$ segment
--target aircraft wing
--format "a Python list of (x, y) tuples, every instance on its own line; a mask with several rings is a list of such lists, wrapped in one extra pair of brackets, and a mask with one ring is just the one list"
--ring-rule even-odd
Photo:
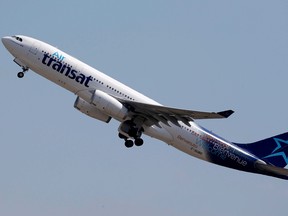
[(189, 110), (180, 109), (169, 107), (144, 103), (137, 102), (124, 100), (122, 99), (117, 99), (122, 103), (131, 111), (132, 111), (135, 116), (142, 116), (147, 120), (146, 124), (150, 126), (154, 124), (160, 127), (159, 122), (161, 122), (169, 126), (168, 121), (169, 121), (176, 125), (180, 126), (178, 121), (182, 122), (188, 126), (190, 126), (189, 121), (193, 121), (196, 119), (212, 119), (227, 118), (235, 112), (232, 110), (228, 110), (220, 112), (205, 112)]

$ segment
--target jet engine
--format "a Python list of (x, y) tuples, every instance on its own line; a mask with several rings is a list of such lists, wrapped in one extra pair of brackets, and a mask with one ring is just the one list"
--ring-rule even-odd
[(128, 114), (128, 110), (123, 104), (113, 97), (99, 90), (96, 90), (92, 96), (91, 101), (92, 104), (98, 109), (102, 112), (109, 116), (110, 116), (120, 121), (124, 120), (127, 116)]
[(111, 119), (111, 117), (102, 112), (93, 105), (87, 102), (81, 98), (79, 97), (78, 96), (73, 106), (81, 112), (91, 117), (104, 122), (108, 123)]

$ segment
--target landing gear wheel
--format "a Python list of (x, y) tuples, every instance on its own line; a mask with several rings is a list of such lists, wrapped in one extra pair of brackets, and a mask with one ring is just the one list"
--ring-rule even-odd
[(129, 148), (133, 147), (133, 141), (131, 140), (127, 140), (125, 141), (125, 145), (128, 149)]
[(138, 146), (142, 146), (144, 142), (143, 143), (143, 139), (139, 138), (136, 138), (134, 142), (135, 145)]
[(27, 67), (22, 67), (23, 71), (22, 71), (17, 74), (18, 78), (23, 78), (25, 73), (26, 72), (30, 69)]
[(23, 78), (24, 76), (24, 72), (19, 72), (17, 75), (18, 78)]
[(120, 139), (124, 139), (127, 140), (129, 138), (124, 135), (120, 133), (119, 132), (118, 136)]

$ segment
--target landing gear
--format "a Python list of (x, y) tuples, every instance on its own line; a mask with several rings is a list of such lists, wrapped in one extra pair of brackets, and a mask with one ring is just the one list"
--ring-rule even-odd
[(133, 141), (131, 140), (127, 140), (125, 141), (125, 145), (128, 149), (129, 148), (133, 147)]
[(144, 142), (143, 139), (139, 138), (136, 138), (134, 142), (135, 145), (138, 146), (142, 146)]
[(28, 68), (23, 67), (23, 69), (22, 67), (23, 71), (18, 73), (17, 76), (19, 78), (23, 78), (26, 71), (27, 73), (28, 69)]
[[(138, 146), (142, 146), (144, 142), (142, 138), (141, 137), (142, 133), (144, 130), (141, 125), (142, 125), (141, 122), (135, 123), (135, 120), (128, 120), (123, 122), (122, 122), (118, 129), (119, 131), (119, 138), (120, 138), (125, 140), (125, 145), (127, 148), (131, 148), (133, 145)], [(134, 138), (134, 143), (133, 141)]]
[(138, 146), (142, 146), (144, 142), (142, 138), (139, 137), (135, 138), (134, 139), (134, 143), (133, 140), (131, 138), (127, 137), (120, 133), (119, 134), (118, 136), (120, 136), (118, 137), (125, 140), (125, 145), (128, 149), (129, 148), (133, 147), (133, 145)]
[(24, 72), (19, 72), (17, 75), (18, 78), (23, 78), (24, 76)]

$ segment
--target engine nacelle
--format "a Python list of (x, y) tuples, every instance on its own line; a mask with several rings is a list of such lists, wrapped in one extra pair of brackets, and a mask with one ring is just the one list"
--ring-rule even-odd
[(93, 105), (87, 102), (81, 98), (79, 97), (78, 96), (74, 104), (74, 107), (83, 113), (91, 117), (104, 122), (108, 123), (111, 119), (111, 117), (102, 112)]
[(99, 90), (96, 90), (91, 99), (91, 103), (102, 112), (118, 120), (123, 120), (127, 117), (128, 113), (128, 109), (120, 102), (116, 99), (109, 95)]

